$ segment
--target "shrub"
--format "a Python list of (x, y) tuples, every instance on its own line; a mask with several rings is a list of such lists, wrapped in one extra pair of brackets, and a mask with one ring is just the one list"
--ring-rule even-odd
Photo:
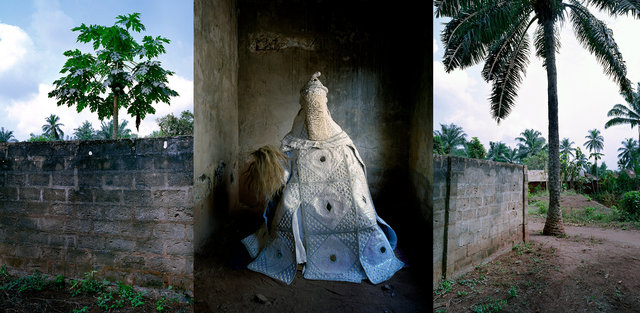
[(640, 214), (640, 192), (636, 191), (629, 191), (624, 194), (620, 202), (620, 208), (621, 212), (626, 219), (630, 220), (637, 221)]

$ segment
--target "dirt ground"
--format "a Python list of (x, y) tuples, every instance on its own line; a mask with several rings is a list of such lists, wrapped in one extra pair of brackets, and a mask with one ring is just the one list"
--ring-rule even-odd
[[(529, 215), (530, 244), (526, 245), (522, 244), (511, 251), (489, 263), (478, 267), (473, 271), (451, 283), (450, 288), (445, 294), (440, 288), (434, 296), (433, 312), (640, 312), (640, 231), (564, 224), (567, 237), (561, 238), (540, 235), (545, 219)], [(568, 210), (579, 210), (585, 207), (607, 208), (580, 195), (563, 197), (560, 205)]]
[[(417, 267), (409, 262), (413, 259), (402, 251), (415, 252), (405, 249), (402, 245), (412, 246), (408, 239), (399, 241), (399, 245), (395, 252), (399, 259), (405, 263), (405, 267), (399, 271), (388, 281), (375, 285), (366, 280), (357, 283), (311, 280), (303, 278), (300, 268), (291, 286), (259, 273), (246, 269), (246, 265), (252, 260), (239, 240), (258, 227), (261, 220), (251, 222), (251, 216), (238, 216), (230, 219), (229, 223), (224, 226), (223, 237), (213, 238), (203, 249), (204, 253), (196, 253), (194, 262), (195, 288), (195, 312), (233, 312), (294, 313), (317, 312), (329, 313), (368, 312), (383, 313), (426, 312), (430, 311), (431, 305), (430, 299), (431, 285), (426, 279), (419, 279), (423, 273), (417, 273)], [(258, 295), (264, 296), (266, 301), (259, 301)], [(399, 234), (399, 238), (407, 238), (408, 234)]]

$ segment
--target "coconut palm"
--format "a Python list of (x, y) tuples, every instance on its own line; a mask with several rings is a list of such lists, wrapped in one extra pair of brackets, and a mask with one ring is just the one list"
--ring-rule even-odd
[(507, 162), (506, 154), (509, 153), (509, 149), (504, 143), (499, 141), (500, 142), (489, 142), (489, 150), (487, 154), (487, 159), (494, 161), (501, 162)]
[(572, 147), (575, 143), (567, 138), (563, 138), (560, 144), (560, 154), (569, 156), (574, 157), (574, 155), (573, 151), (576, 149)]
[(620, 166), (621, 164), (621, 168), (628, 168), (632, 167), (637, 164), (638, 152), (638, 141), (631, 138), (627, 138), (621, 142), (622, 146), (616, 151), (621, 152), (618, 155), (619, 161)]
[(632, 128), (638, 125), (638, 139), (640, 140), (640, 118), (640, 83), (638, 83), (638, 90), (630, 96), (624, 97), (629, 106), (625, 106), (621, 104), (615, 104), (612, 109), (608, 111), (607, 116), (614, 117), (606, 122), (604, 127), (606, 129), (612, 126), (628, 124)]
[(42, 128), (44, 135), (54, 138), (55, 140), (59, 140), (64, 137), (64, 132), (62, 131), (60, 127), (65, 125), (61, 123), (59, 123), (60, 119), (60, 118), (54, 114), (51, 114), (50, 116), (45, 119), (47, 123), (43, 125)]
[(631, 14), (635, 17), (640, 17), (640, 2), (624, 0), (588, 0), (581, 2), (573, 0), (516, 0), (494, 1), (472, 0), (435, 0), (436, 16), (453, 18), (446, 25), (441, 37), (445, 47), (443, 63), (447, 72), (460, 68), (466, 68), (486, 59), (482, 74), (484, 79), (493, 84), (490, 99), (492, 115), (498, 122), (508, 116), (515, 103), (518, 88), (524, 75), (529, 59), (531, 44), (528, 33), (530, 27), (537, 21), (537, 28), (534, 34), (533, 48), (542, 60), (547, 73), (549, 138), (549, 184), (550, 198), (549, 209), (543, 233), (547, 235), (564, 235), (559, 199), (561, 187), (559, 150), (557, 77), (555, 56), (560, 47), (559, 28), (568, 15), (578, 41), (595, 56), (597, 60), (604, 68), (604, 72), (611, 77), (619, 86), (621, 94), (630, 95), (632, 91), (631, 82), (626, 78), (627, 72), (626, 67), (610, 29), (593, 15), (585, 5), (592, 5), (613, 15)]
[(601, 158), (602, 154), (599, 152), (603, 149), (604, 143), (604, 139), (599, 130), (597, 129), (593, 129), (588, 131), (589, 134), (584, 137), (588, 140), (584, 144), (587, 149), (591, 152), (590, 157), (594, 158), (596, 170), (596, 177), (598, 176), (597, 171), (597, 161)]
[(439, 136), (441, 141), (442, 146), (442, 150), (445, 154), (449, 155), (456, 152), (458, 149), (458, 147), (463, 147), (467, 141), (465, 139), (466, 135), (461, 127), (452, 123), (448, 125), (441, 124), (441, 129), (439, 132), (438, 130), (434, 131), (434, 136)]
[(546, 140), (542, 136), (541, 132), (533, 129), (527, 129), (521, 133), (521, 137), (514, 138), (519, 142), (518, 145), (520, 153), (520, 157), (523, 159), (530, 156), (535, 155), (546, 148), (545, 144)]
[(506, 162), (511, 163), (520, 163), (521, 161), (520, 154), (517, 148), (512, 149), (508, 147), (507, 146), (508, 151), (504, 156), (506, 160)]
[[(96, 131), (96, 138), (103, 139), (112, 139), (113, 133), (113, 120), (109, 120), (107, 123), (103, 122), (101, 124), (101, 129)], [(118, 138), (136, 138), (135, 134), (132, 134), (130, 129), (127, 128), (128, 124), (128, 120), (123, 120), (119, 123), (118, 134)]]
[(14, 138), (13, 134), (13, 131), (5, 130), (4, 127), (1, 127), (0, 130), (0, 142), (14, 142), (18, 141)]

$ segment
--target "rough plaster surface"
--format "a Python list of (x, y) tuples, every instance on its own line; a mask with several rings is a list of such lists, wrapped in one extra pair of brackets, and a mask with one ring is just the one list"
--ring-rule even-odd
[[(447, 156), (434, 156), (433, 220), (433, 262), (434, 286), (445, 274), (447, 279), (454, 278), (509, 249), (516, 243), (526, 239), (526, 178), (523, 166), (489, 161)], [(445, 208), (448, 202), (448, 222)], [(447, 175), (451, 185), (447, 186)], [(445, 255), (446, 247), (446, 262), (442, 262)], [(451, 172), (447, 171), (450, 162)]]
[(237, 91), (238, 81), (237, 30), (236, 0), (218, 0), (212, 1), (196, 0), (194, 4), (194, 164), (194, 175), (196, 195), (194, 237), (194, 245), (198, 250), (218, 227), (219, 220), (229, 209), (237, 206), (238, 172), (236, 160), (238, 149), (238, 120)]
[(0, 143), (0, 264), (7, 264), (11, 269), (31, 273), (35, 268), (44, 273), (69, 277), (82, 277), (85, 272), (96, 270), (99, 276), (112, 281), (120, 281), (141, 286), (162, 287), (174, 286), (193, 291), (193, 142), (191, 136), (169, 138), (97, 141), (75, 141), (32, 143)]
[[(249, 153), (266, 144), (278, 146), (280, 141), (291, 129), (291, 122), (300, 110), (299, 87), (309, 80), (309, 75), (317, 71), (322, 72), (321, 80), (329, 90), (327, 103), (331, 116), (340, 127), (351, 136), (367, 167), (367, 178), (375, 201), (391, 189), (398, 188), (400, 193), (407, 193), (406, 188), (401, 188), (396, 178), (404, 177), (402, 184), (409, 185), (407, 177), (410, 117), (416, 104), (407, 98), (408, 91), (402, 81), (406, 79), (396, 68), (407, 62), (394, 47), (394, 28), (379, 29), (381, 13), (368, 6), (362, 7), (343, 3), (340, 10), (316, 3), (239, 1), (238, 32), (239, 79), (238, 84), (239, 134), (239, 168), (241, 172), (247, 166)], [(278, 42), (303, 42), (309, 48), (289, 46), (285, 49), (274, 43), (272, 48), (256, 49), (257, 46), (265, 46), (266, 37)], [(379, 210), (383, 215), (386, 208), (382, 205)], [(241, 202), (248, 198), (241, 195)]]

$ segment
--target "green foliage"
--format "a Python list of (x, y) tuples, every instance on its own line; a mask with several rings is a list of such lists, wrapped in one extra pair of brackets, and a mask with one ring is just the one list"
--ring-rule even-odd
[(0, 142), (16, 142), (17, 140), (15, 139), (13, 135), (13, 131), (5, 130), (4, 127), (1, 127), (0, 130)]
[(473, 137), (472, 140), (466, 143), (466, 147), (467, 157), (472, 158), (481, 159), (485, 159), (487, 154), (485, 148), (479, 140), (478, 137)]
[(457, 294), (459, 296), (467, 296), (468, 294), (468, 292), (464, 291), (458, 291)]
[(156, 134), (162, 136), (170, 136), (189, 135), (193, 135), (193, 123), (194, 115), (189, 111), (182, 111), (179, 119), (171, 113), (156, 120), (161, 130)]
[[(100, 130), (96, 131), (95, 138), (98, 139), (113, 139), (113, 127), (114, 129), (113, 121), (109, 121), (106, 123), (102, 121)], [(131, 129), (127, 128), (128, 124), (128, 120), (122, 120), (118, 129), (118, 138), (137, 138), (137, 135), (132, 133)]]
[(113, 292), (103, 292), (98, 296), (96, 304), (101, 308), (104, 310), (111, 310), (121, 308), (123, 308), (124, 304), (124, 299), (115, 299), (112, 293)]
[(119, 282), (117, 284), (119, 293), (121, 298), (125, 299), (131, 303), (132, 307), (137, 307), (144, 304), (142, 300), (144, 294), (142, 293), (133, 291), (133, 287), (130, 285), (126, 285)]
[(47, 142), (54, 141), (55, 139), (55, 138), (45, 134), (36, 135), (32, 133), (30, 133), (30, 137), (28, 141), (31, 142)]
[(77, 42), (91, 44), (95, 53), (83, 53), (78, 49), (65, 51), (64, 55), (67, 59), (60, 73), (66, 75), (54, 81), (54, 90), (47, 95), (56, 99), (58, 105), (76, 106), (78, 113), (88, 107), (93, 112), (97, 112), (100, 120), (114, 116), (117, 130), (117, 112), (113, 106), (126, 108), (130, 116), (136, 118), (136, 128), (138, 128), (141, 120), (156, 110), (150, 105), (159, 102), (169, 103), (170, 98), (179, 94), (167, 86), (168, 81), (167, 77), (175, 74), (162, 68), (161, 63), (155, 59), (166, 52), (164, 45), (170, 43), (169, 39), (160, 36), (154, 37), (145, 35), (140, 43), (135, 40), (131, 32), (141, 32), (147, 28), (141, 23), (139, 12), (127, 15), (119, 15), (113, 26), (92, 25), (88, 26), (83, 23), (71, 30), (78, 33)]
[(75, 129), (74, 130), (74, 135), (77, 140), (92, 140), (96, 139), (97, 135), (92, 125), (89, 121), (85, 121), (81, 126)]
[(536, 153), (537, 154), (530, 155), (523, 159), (523, 164), (526, 165), (529, 170), (546, 170), (549, 162), (549, 159), (548, 152), (543, 150)]
[(433, 152), (434, 154), (443, 155), (445, 154), (441, 137), (437, 135), (434, 135), (433, 138)]
[(2, 264), (0, 267), (0, 276), (7, 277), (11, 276), (10, 275), (5, 264)]
[(509, 298), (516, 298), (517, 296), (517, 290), (515, 286), (511, 286), (511, 287), (508, 292)]
[(518, 243), (512, 247), (512, 251), (514, 251), (520, 256), (524, 253), (531, 253), (532, 251), (533, 246), (531, 242), (521, 242), (519, 243)]
[(162, 295), (161, 299), (156, 302), (156, 311), (161, 312), (165, 310), (165, 306), (167, 305), (167, 301), (165, 297), (163, 296)]
[(89, 307), (85, 306), (80, 309), (73, 309), (73, 311), (71, 312), (76, 313), (83, 313), (87, 312), (88, 308)]
[(10, 281), (6, 283), (2, 286), (0, 286), (0, 290), (12, 291), (16, 291), (17, 293), (21, 293), (25, 291), (34, 290), (38, 291), (42, 290), (52, 283), (45, 275), (44, 275), (36, 269), (33, 274), (21, 277)]
[(101, 292), (105, 289), (106, 282), (102, 282), (95, 279), (96, 270), (89, 272), (85, 273), (85, 278), (80, 280), (71, 279), (70, 283), (70, 287), (69, 289), (72, 296), (76, 296), (80, 294), (86, 295)]
[(452, 287), (455, 283), (455, 280), (442, 280), (439, 284), (437, 288), (433, 291), (434, 295), (445, 294), (451, 291)]
[(477, 305), (473, 305), (471, 306), (471, 310), (476, 313), (498, 313), (507, 302), (506, 300), (493, 300), (489, 297), (487, 300), (487, 303), (485, 303)]
[(43, 134), (55, 140), (59, 140), (63, 139), (64, 133), (60, 127), (65, 125), (59, 122), (60, 118), (54, 114), (51, 114), (49, 117), (45, 118), (46, 123), (42, 127)]
[[(521, 134), (521, 136), (515, 138), (519, 143), (518, 145), (521, 156), (521, 158), (526, 159), (539, 154), (547, 149), (546, 143), (546, 139), (543, 137), (541, 132), (533, 129), (525, 129)], [(544, 168), (534, 168), (537, 169), (545, 169)]]
[(465, 137), (467, 136), (461, 127), (452, 123), (448, 125), (440, 124), (441, 128), (440, 130), (435, 130), (433, 135), (439, 137), (442, 144), (442, 150), (445, 154), (449, 155), (454, 154), (461, 154), (460, 147), (463, 147), (466, 141)]
[(626, 220), (636, 221), (640, 220), (640, 192), (636, 191), (629, 191), (624, 194), (620, 202), (620, 206), (621, 212), (623, 216)]

